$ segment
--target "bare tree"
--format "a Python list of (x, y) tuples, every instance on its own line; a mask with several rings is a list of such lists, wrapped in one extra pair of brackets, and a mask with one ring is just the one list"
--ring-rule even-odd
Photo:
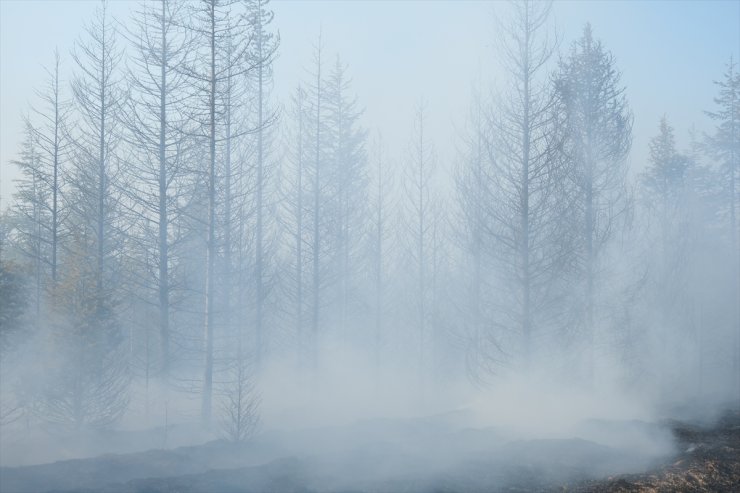
[(280, 180), (280, 196), (284, 209), (280, 217), (280, 226), (291, 239), (284, 243), (290, 244), (287, 254), (291, 258), (286, 261), (289, 266), (281, 273), (282, 285), (281, 296), (288, 298), (292, 307), (284, 307), (288, 318), (289, 332), (294, 338), (299, 364), (306, 364), (306, 298), (305, 294), (306, 272), (308, 268), (306, 255), (309, 247), (306, 228), (308, 220), (306, 172), (307, 164), (310, 159), (308, 152), (310, 148), (308, 126), (309, 118), (306, 91), (299, 85), (291, 99), (290, 115), (291, 119), (291, 127), (286, 133), (287, 156), (282, 163)]
[(254, 37), (253, 49), (250, 53), (251, 63), (255, 68), (253, 72), (256, 85), (256, 114), (255, 130), (257, 138), (256, 147), (256, 178), (255, 191), (256, 195), (255, 254), (255, 298), (256, 364), (259, 369), (261, 363), (264, 343), (264, 314), (266, 297), (265, 274), (265, 215), (266, 167), (265, 157), (269, 150), (266, 146), (265, 132), (275, 119), (275, 114), (270, 112), (267, 105), (272, 74), (272, 63), (279, 44), (279, 38), (267, 30), (275, 15), (268, 8), (269, 0), (253, 0), (247, 3), (247, 19)]
[(60, 56), (55, 50), (55, 63), (53, 69), (47, 71), (49, 76), (47, 89), (36, 92), (43, 105), (39, 108), (31, 107), (31, 114), (25, 117), (25, 138), (20, 158), (14, 161), (22, 173), (22, 177), (18, 182), (15, 212), (16, 245), (34, 265), (34, 302), (37, 318), (41, 308), (44, 289), (56, 283), (60, 240), (60, 226), (63, 219), (61, 199), (62, 168), (61, 163), (69, 148), (64, 124), (68, 117), (69, 103), (62, 97), (59, 74)]
[[(57, 343), (60, 355), (57, 378), (47, 394), (47, 419), (70, 421), (78, 427), (84, 424), (108, 426), (122, 415), (128, 402), (128, 368), (122, 353), (122, 331), (117, 319), (119, 301), (120, 261), (125, 242), (119, 212), (120, 195), (117, 186), (120, 175), (120, 164), (116, 151), (120, 138), (120, 111), (125, 95), (119, 87), (120, 79), (118, 67), (122, 54), (116, 45), (116, 32), (113, 22), (107, 14), (107, 4), (103, 3), (86, 29), (87, 39), (78, 42), (72, 56), (77, 65), (77, 72), (72, 83), (76, 112), (79, 118), (71, 135), (73, 142), (72, 168), (69, 177), (69, 228), (73, 233), (73, 241), (67, 254), (64, 279), (53, 291), (54, 309), (60, 321)], [(91, 265), (87, 258), (95, 259)]]
[[(234, 0), (203, 0), (193, 4), (188, 27), (194, 37), (195, 49), (191, 50), (191, 59), (181, 68), (196, 89), (196, 98), (190, 109), (190, 116), (201, 131), (200, 138), (207, 143), (208, 153), (205, 173), (207, 209), (206, 227), (207, 231), (205, 273), (203, 346), (204, 352), (204, 366), (202, 396), (202, 419), (206, 422), (210, 421), (212, 406), (214, 359), (214, 330), (216, 305), (216, 258), (218, 254), (217, 209), (222, 203), (226, 203), (223, 215), (228, 222), (232, 219), (230, 194), (230, 184), (232, 169), (230, 154), (234, 139), (240, 134), (233, 131), (231, 118), (235, 103), (234, 99), (235, 81), (253, 68), (247, 56), (252, 38)], [(226, 224), (223, 230), (228, 237), (231, 233), (232, 224)], [(233, 245), (227, 236), (224, 241), (228, 252)], [(226, 197), (219, 193), (226, 190)], [(230, 281), (225, 284), (230, 290)]]
[(467, 371), (474, 380), (478, 381), (495, 372), (501, 361), (496, 355), (502, 353), (496, 332), (485, 329), (491, 319), (491, 254), (486, 233), (488, 205), (492, 199), (487, 169), (491, 164), (485, 147), (491, 139), (486, 119), (486, 110), (479, 83), (473, 90), (467, 125), (462, 136), (455, 176), (458, 221), (453, 224), (454, 236), (463, 255), (459, 268), (464, 287), (459, 294), (458, 318), (462, 327), (462, 336), (465, 349)]
[[(190, 173), (185, 164), (188, 142), (185, 116), (182, 110), (185, 97), (185, 79), (180, 68), (185, 59), (189, 44), (186, 35), (181, 28), (184, 4), (167, 0), (161, 0), (155, 5), (143, 4), (136, 15), (134, 29), (128, 34), (135, 51), (128, 72), (129, 93), (133, 96), (128, 100), (124, 121), (133, 156), (129, 170), (133, 175), (126, 189), (133, 207), (131, 221), (141, 224), (138, 247), (145, 257), (144, 262), (153, 265), (152, 273), (146, 272), (147, 279), (143, 279), (145, 293), (153, 285), (155, 302), (158, 312), (161, 374), (166, 378), (171, 366), (171, 343), (170, 326), (173, 277), (173, 265), (177, 259), (172, 247), (177, 243), (178, 222), (181, 212), (178, 206), (190, 188)], [(136, 289), (134, 295), (138, 297), (141, 290)], [(147, 303), (151, 297), (145, 296)]]
[(79, 225), (89, 228), (95, 249), (97, 289), (101, 292), (106, 289), (106, 278), (109, 260), (119, 251), (121, 244), (116, 237), (115, 211), (118, 200), (114, 186), (119, 174), (117, 155), (113, 154), (120, 141), (120, 111), (124, 96), (120, 88), (119, 64), (123, 53), (116, 47), (116, 31), (112, 20), (107, 14), (107, 3), (103, 2), (98, 9), (94, 20), (86, 29), (89, 40), (79, 42), (72, 55), (79, 71), (71, 83), (80, 122), (74, 135), (74, 171), (73, 186), (76, 191), (73, 210)]
[(411, 277), (414, 281), (412, 303), (417, 313), (414, 319), (418, 332), (417, 336), (419, 365), (421, 374), (424, 374), (427, 362), (428, 319), (430, 315), (430, 253), (435, 226), (432, 190), (431, 185), (436, 166), (436, 157), (429, 138), (425, 133), (425, 107), (422, 101), (415, 109), (414, 134), (411, 142), (408, 160), (405, 169), (404, 191), (406, 199), (406, 214), (405, 219), (408, 243), (407, 248), (410, 261), (414, 271)]
[(63, 174), (61, 164), (69, 149), (69, 142), (65, 125), (69, 112), (69, 103), (63, 96), (60, 86), (60, 54), (55, 49), (53, 69), (46, 69), (49, 77), (47, 89), (37, 93), (43, 104), (43, 108), (33, 108), (33, 113), (41, 120), (40, 124), (33, 126), (33, 131), (37, 142), (42, 152), (40, 158), (42, 165), (48, 169), (49, 177), (45, 186), (51, 189), (49, 209), (50, 215), (50, 248), (51, 252), (50, 265), (52, 283), (56, 282), (59, 252), (60, 227), (63, 217), (60, 210), (62, 179)]
[(558, 188), (562, 171), (558, 161), (559, 137), (550, 86), (544, 72), (555, 49), (546, 32), (551, 3), (524, 0), (511, 4), (512, 14), (506, 26), (502, 25), (502, 45), (504, 63), (510, 77), (508, 91), (494, 107), (489, 117), (490, 139), (486, 144), (488, 165), (484, 180), (489, 183), (491, 198), (486, 213), (486, 234), (492, 240), (489, 244), (495, 267), (499, 292), (495, 294), (497, 318), (489, 327), (498, 331), (500, 340), (517, 340), (523, 366), (526, 370), (531, 364), (535, 334), (552, 323), (552, 311), (555, 304), (551, 295), (553, 283), (559, 278), (567, 250), (560, 240), (564, 235), (562, 224), (563, 206)]
[(242, 442), (250, 438), (254, 433), (259, 423), (258, 407), (261, 401), (256, 391), (253, 380), (254, 370), (250, 367), (250, 363), (243, 351), (240, 344), (233, 367), (230, 371), (230, 380), (225, 387), (223, 399), (221, 406), (221, 422), (222, 428), (227, 438), (235, 442)]
[(325, 97), (322, 76), (322, 45), (320, 32), (317, 46), (314, 53), (315, 73), (315, 84), (311, 86), (309, 94), (312, 99), (311, 116), (313, 129), (312, 142), (311, 185), (312, 202), (311, 207), (312, 221), (311, 246), (312, 264), (311, 337), (311, 362), (315, 369), (318, 364), (319, 327), (321, 310), (322, 264), (322, 234), (321, 211), (325, 186), (322, 180), (323, 162), (325, 158), (325, 149), (326, 143), (324, 142), (325, 124), (322, 119), (322, 112)]
[(386, 330), (386, 319), (389, 301), (388, 295), (391, 252), (394, 246), (392, 233), (396, 230), (392, 213), (396, 203), (393, 194), (393, 178), (390, 172), (389, 160), (380, 135), (375, 140), (371, 179), (371, 208), (369, 216), (370, 228), (369, 232), (372, 280), (374, 332), (373, 341), (376, 370), (380, 368), (382, 349)]

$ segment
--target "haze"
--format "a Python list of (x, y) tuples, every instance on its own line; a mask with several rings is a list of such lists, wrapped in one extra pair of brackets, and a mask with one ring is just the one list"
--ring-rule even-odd
[(672, 422), (712, 427), (740, 404), (740, 2), (424, 2), (211, 0), (91, 1), (10, 1), (0, 3), (0, 476), (2, 491), (440, 491), (548, 490), (652, 470), (682, 454)]

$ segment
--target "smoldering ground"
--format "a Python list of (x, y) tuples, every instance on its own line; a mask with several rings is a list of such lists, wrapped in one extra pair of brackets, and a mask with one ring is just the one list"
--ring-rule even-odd
[[(3, 440), (3, 491), (386, 491), (490, 491), (520, 488), (530, 490), (577, 483), (586, 479), (646, 471), (675, 453), (674, 438), (654, 407), (616, 386), (593, 393), (558, 381), (544, 370), (530, 377), (502, 377), (493, 390), (482, 390), (465, 382), (449, 382), (421, 389), (417, 373), (390, 365), (381, 370), (362, 363), (363, 356), (347, 348), (334, 346), (335, 353), (316, 380), (300, 370), (287, 371), (285, 363), (266, 370), (260, 390), (262, 422), (255, 436), (243, 444), (223, 440), (217, 427), (206, 431), (171, 414), (165, 430), (163, 409), (153, 396), (150, 410), (161, 426), (103, 433), (67, 433), (50, 431), (34, 437), (22, 433)], [(197, 402), (169, 402), (168, 407), (197, 410)], [(49, 464), (16, 466), (43, 462)]]

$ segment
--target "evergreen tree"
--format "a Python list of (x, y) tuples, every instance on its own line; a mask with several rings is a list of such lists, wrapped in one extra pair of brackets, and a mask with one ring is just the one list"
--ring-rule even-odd
[(129, 400), (129, 374), (124, 353), (123, 337), (116, 318), (116, 302), (107, 291), (101, 291), (98, 287), (97, 265), (88, 262), (89, 252), (94, 251), (92, 242), (84, 234), (74, 236), (58, 283), (54, 286), (51, 294), (53, 319), (49, 342), (52, 352), (49, 356), (50, 374), (47, 383), (42, 410), (44, 419), (77, 429), (84, 427), (98, 428), (111, 426), (117, 422), (126, 410)]
[(738, 220), (738, 209), (740, 201), (740, 73), (731, 57), (723, 79), (715, 82), (719, 93), (715, 100), (716, 110), (707, 113), (716, 123), (715, 133), (707, 138), (707, 150), (720, 166), (723, 177), (725, 204), (721, 212), (727, 217), (730, 251), (734, 253), (732, 261), (734, 275), (733, 288), (733, 299), (734, 309), (732, 325), (735, 339), (734, 371), (736, 383), (737, 399), (740, 399), (740, 244), (738, 240), (740, 233), (740, 224)]
[[(689, 319), (688, 306), (685, 296), (688, 292), (688, 274), (693, 255), (690, 249), (689, 212), (686, 208), (688, 193), (686, 179), (692, 163), (688, 157), (679, 153), (676, 147), (673, 129), (664, 115), (660, 122), (659, 133), (649, 143), (649, 165), (641, 177), (647, 209), (648, 225), (652, 226), (657, 221), (655, 232), (648, 240), (653, 254), (648, 256), (650, 266), (658, 267), (649, 271), (652, 289), (650, 294), (657, 312), (656, 331), (662, 348), (675, 347), (669, 354), (679, 354), (676, 342), (681, 339), (680, 329), (686, 330), (686, 323)], [(661, 368), (669, 368), (678, 361), (669, 361), (668, 356), (663, 356)], [(667, 375), (661, 375), (663, 386), (665, 388)]]
[(603, 277), (603, 267), (600, 263), (605, 249), (618, 230), (617, 221), (623, 217), (628, 205), (626, 182), (626, 157), (630, 149), (632, 118), (613, 56), (593, 36), (591, 28), (587, 23), (581, 38), (574, 43), (568, 57), (561, 61), (555, 83), (558, 101), (558, 109), (562, 114), (566, 140), (563, 148), (568, 162), (571, 193), (573, 197), (575, 228), (579, 237), (576, 247), (576, 261), (584, 289), (579, 308), (581, 321), (587, 340), (587, 373), (592, 379), (594, 370), (594, 341), (598, 317), (596, 313), (597, 293)]
[(335, 65), (325, 85), (325, 116), (326, 120), (329, 168), (324, 176), (330, 183), (328, 190), (329, 196), (325, 211), (332, 216), (327, 217), (327, 223), (332, 225), (332, 241), (337, 254), (336, 271), (332, 274), (338, 287), (337, 302), (339, 313), (338, 328), (346, 336), (353, 321), (349, 320), (350, 313), (357, 313), (357, 306), (351, 304), (352, 294), (357, 292), (358, 273), (363, 266), (358, 254), (363, 237), (363, 219), (367, 213), (367, 161), (365, 145), (367, 132), (359, 126), (358, 121), (362, 113), (357, 107), (357, 98), (350, 95), (351, 80), (346, 75), (346, 67), (337, 56)]

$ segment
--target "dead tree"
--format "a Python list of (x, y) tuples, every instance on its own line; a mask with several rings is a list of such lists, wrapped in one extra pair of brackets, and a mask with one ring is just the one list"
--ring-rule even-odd
[[(152, 290), (158, 313), (157, 323), (159, 331), (161, 375), (166, 379), (171, 367), (171, 333), (170, 326), (173, 280), (173, 271), (177, 261), (175, 248), (181, 212), (177, 204), (185, 199), (190, 188), (191, 174), (185, 163), (189, 143), (186, 116), (182, 110), (186, 95), (185, 78), (181, 70), (190, 43), (181, 27), (184, 5), (170, 0), (161, 0), (155, 5), (143, 5), (135, 18), (135, 27), (127, 34), (135, 50), (127, 76), (130, 98), (124, 112), (125, 134), (133, 154), (129, 171), (132, 175), (125, 190), (132, 205), (129, 216), (131, 222), (139, 225), (136, 243), (146, 265), (153, 265), (154, 269), (145, 269), (145, 278), (141, 280), (145, 293)], [(141, 298), (140, 289), (136, 289), (134, 295)], [(144, 301), (149, 302), (150, 296), (144, 296)]]
[(431, 252), (435, 222), (431, 184), (436, 166), (436, 157), (428, 137), (425, 133), (425, 107), (422, 101), (415, 109), (414, 130), (405, 171), (404, 190), (406, 206), (405, 213), (405, 226), (408, 240), (407, 251), (413, 269), (412, 278), (414, 282), (412, 301), (416, 314), (414, 321), (417, 331), (418, 355), (420, 374), (424, 374), (427, 362), (428, 321), (430, 314), (430, 274)]
[(545, 33), (551, 4), (524, 0), (511, 3), (511, 17), (502, 26), (502, 55), (509, 78), (509, 89), (501, 95), (489, 114), (490, 140), (486, 144), (487, 159), (491, 164), (487, 166), (485, 180), (489, 185), (491, 199), (486, 211), (485, 235), (490, 238), (489, 247), (495, 264), (497, 293), (492, 295), (496, 301), (497, 320), (490, 325), (514, 354), (520, 355), (521, 364), (525, 371), (531, 367), (536, 332), (541, 328), (550, 324), (553, 301), (550, 297), (552, 284), (559, 278), (568, 249), (561, 241), (565, 234), (562, 222), (564, 209), (557, 186), (562, 181), (561, 168), (558, 164), (559, 139), (550, 85), (545, 72), (547, 63), (555, 49)]
[[(224, 202), (222, 180), (231, 178), (231, 164), (228, 158), (228, 149), (236, 135), (231, 130), (229, 115), (233, 109), (231, 97), (236, 78), (244, 75), (252, 69), (247, 54), (252, 40), (243, 18), (236, 9), (237, 2), (233, 0), (202, 0), (191, 5), (192, 10), (188, 27), (194, 38), (194, 48), (191, 52), (191, 58), (181, 68), (195, 89), (195, 97), (189, 109), (189, 116), (200, 131), (198, 138), (206, 143), (208, 150), (205, 174), (207, 210), (206, 219), (206, 242), (203, 343), (204, 355), (204, 366), (202, 392), (202, 418), (205, 423), (210, 421), (212, 406), (214, 359), (214, 332), (216, 305), (216, 260), (218, 253), (217, 208)], [(219, 151), (226, 155), (225, 163), (219, 163)], [(230, 218), (229, 206), (227, 202), (225, 217)], [(227, 225), (223, 231), (231, 231)]]

